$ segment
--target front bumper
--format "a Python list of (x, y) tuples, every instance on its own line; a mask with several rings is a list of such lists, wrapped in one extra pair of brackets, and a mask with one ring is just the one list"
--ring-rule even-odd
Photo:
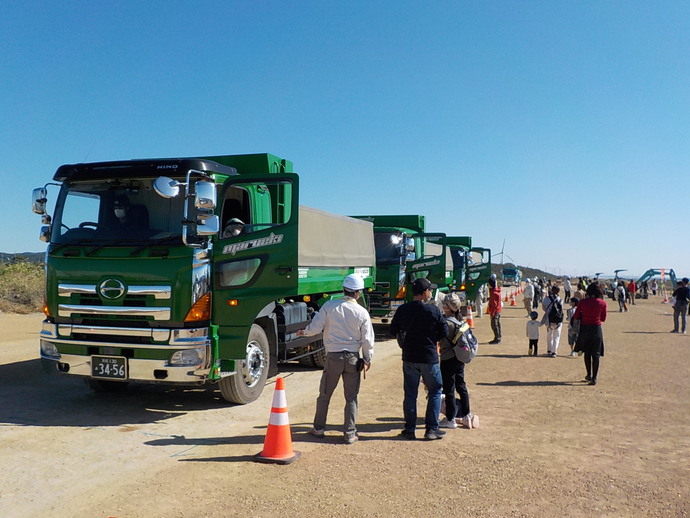
[[(211, 352), (211, 344), (207, 328), (187, 329), (148, 329), (58, 325), (45, 321), (40, 335), (41, 347), (41, 358), (43, 365), (47, 370), (84, 377), (92, 377), (91, 355), (123, 356), (127, 358), (127, 381), (157, 382), (199, 384), (207, 380), (210, 372)], [(170, 361), (176, 351), (196, 349), (203, 358), (197, 365), (172, 365)], [(165, 343), (133, 343), (137, 340), (144, 341), (149, 340)]]

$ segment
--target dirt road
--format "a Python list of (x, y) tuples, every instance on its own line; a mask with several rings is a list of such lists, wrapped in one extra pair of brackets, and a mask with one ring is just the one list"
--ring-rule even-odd
[(396, 436), (401, 427), (402, 380), (399, 349), (393, 341), (378, 341), (375, 362), (360, 391), (359, 442), (350, 446), (341, 444), (338, 426), (342, 419), (341, 390), (335, 393), (329, 421), (333, 426), (323, 441), (308, 436), (320, 373), (296, 369), (284, 372), (294, 448), (302, 453), (301, 459), (288, 466), (257, 464), (251, 458), (261, 451), (269, 415), (274, 379), (259, 401), (246, 406), (227, 406), (214, 391), (168, 390), (144, 385), (120, 395), (98, 395), (89, 391), (79, 379), (44, 374), (36, 355), (41, 316), (0, 315), (0, 511), (2, 516), (103, 517), (352, 516), (470, 516), (474, 517), (615, 516), (688, 516), (690, 512), (690, 335), (671, 335), (671, 308), (658, 298), (640, 302), (627, 313), (617, 313), (612, 302), (605, 328), (606, 351), (596, 388), (583, 384), (583, 359), (566, 357), (567, 342), (563, 336), (558, 358), (527, 357), (524, 308), (507, 306), (503, 315), (504, 339), (501, 345), (489, 345), (488, 318), (474, 319), (481, 344), (479, 356), (466, 370), (473, 410), (482, 419), (479, 430), (451, 430), (443, 441), (401, 442)]

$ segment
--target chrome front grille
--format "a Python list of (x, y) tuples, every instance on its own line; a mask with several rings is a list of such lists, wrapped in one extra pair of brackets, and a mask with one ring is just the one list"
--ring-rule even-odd
[(171, 308), (167, 306), (155, 306), (146, 303), (161, 300), (170, 300), (172, 291), (170, 286), (128, 286), (126, 293), (117, 305), (111, 305), (99, 297), (96, 285), (64, 284), (58, 284), (58, 297), (69, 299), (68, 302), (58, 304), (58, 316), (62, 317), (89, 318), (111, 318), (137, 321), (148, 320), (160, 321), (171, 320)]

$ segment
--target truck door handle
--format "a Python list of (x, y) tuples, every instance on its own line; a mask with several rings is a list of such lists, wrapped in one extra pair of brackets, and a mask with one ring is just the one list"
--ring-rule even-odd
[(293, 271), (294, 269), (293, 267), (287, 266), (280, 266), (275, 268), (276, 273), (284, 275), (289, 273)]

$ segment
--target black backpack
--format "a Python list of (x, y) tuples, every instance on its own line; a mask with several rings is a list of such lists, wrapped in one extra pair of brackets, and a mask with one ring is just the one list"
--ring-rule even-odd
[(555, 323), (559, 324), (563, 322), (563, 310), (562, 305), (560, 301), (557, 297), (549, 296), (551, 303), (549, 311), (548, 316), (549, 323)]

